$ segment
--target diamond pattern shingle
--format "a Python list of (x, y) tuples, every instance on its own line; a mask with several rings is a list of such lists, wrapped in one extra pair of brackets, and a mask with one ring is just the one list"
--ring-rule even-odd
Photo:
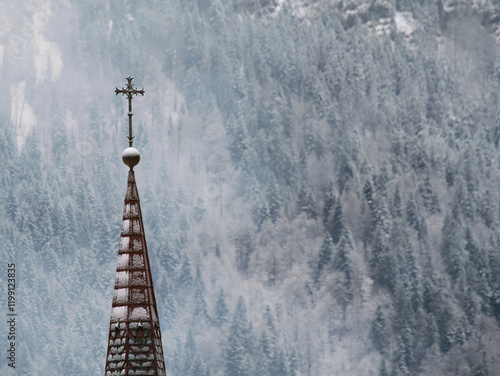
[(128, 178), (117, 266), (109, 332), (108, 348), (106, 361), (105, 376), (128, 376), (143, 375), (166, 376), (165, 369), (160, 328), (144, 230), (138, 193), (135, 181), (134, 171), (131, 169), (128, 174)]

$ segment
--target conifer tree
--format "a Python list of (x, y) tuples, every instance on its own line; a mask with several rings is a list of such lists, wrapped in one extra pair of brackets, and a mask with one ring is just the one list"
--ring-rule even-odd
[(9, 190), (7, 198), (5, 205), (5, 210), (7, 214), (9, 219), (14, 222), (16, 221), (17, 213), (18, 212), (16, 196), (14, 195), (12, 190)]
[(340, 199), (336, 203), (333, 213), (327, 220), (326, 226), (332, 238), (333, 244), (337, 244), (339, 241), (344, 230), (343, 220), (342, 205)]
[(326, 195), (324, 199), (324, 203), (321, 215), (321, 218), (324, 226), (327, 228), (327, 223), (329, 218), (334, 210), (336, 202), (336, 198), (333, 192), (330, 189)]
[(229, 316), (229, 312), (225, 299), (225, 294), (223, 289), (222, 287), (219, 291), (217, 298), (215, 309), (215, 313), (214, 322), (217, 327), (222, 327), (228, 320)]
[(257, 363), (256, 368), (255, 375), (260, 375), (269, 376), (273, 375), (272, 370), (273, 356), (272, 352), (266, 332), (267, 331), (263, 331), (259, 340), (258, 349)]
[(52, 126), (52, 151), (54, 160), (57, 165), (63, 166), (67, 160), (66, 156), (68, 155), (69, 139), (67, 132), (64, 125), (59, 117), (54, 122)]
[(330, 262), (333, 254), (333, 243), (330, 235), (327, 231), (324, 236), (322, 245), (319, 251), (318, 257), (318, 261), (315, 272), (315, 279), (316, 283), (318, 283), (320, 275), (326, 267)]
[(413, 352), (413, 335), (411, 330), (408, 326), (402, 329), (402, 330), (397, 340), (397, 346), (394, 355), (393, 366), (392, 370), (391, 375), (398, 376), (407, 375), (411, 374), (412, 368), (415, 362)]
[(370, 332), (370, 337), (374, 346), (379, 352), (383, 354), (387, 351), (388, 340), (387, 331), (387, 324), (384, 315), (382, 311), (381, 306), (378, 306), (373, 320)]
[(229, 331), (225, 354), (224, 375), (229, 376), (245, 376), (250, 375), (250, 358), (253, 353), (253, 341), (250, 326), (247, 319), (247, 312), (246, 305), (242, 297), (240, 295)]
[(177, 303), (174, 295), (170, 292), (166, 295), (166, 303), (164, 306), (164, 310), (166, 319), (166, 323), (165, 324), (167, 329), (172, 327), (176, 321), (178, 317)]
[(420, 220), (421, 220), (414, 197), (413, 193), (411, 193), (407, 204), (406, 213), (406, 217), (408, 222), (411, 227), (417, 231), (419, 230), (420, 226)]
[(377, 230), (375, 237), (371, 246), (371, 255), (369, 263), (373, 277), (376, 283), (383, 287), (387, 288), (391, 291), (394, 291), (396, 284), (397, 273), (396, 272), (396, 259), (388, 244), (388, 236), (381, 230)]
[(179, 272), (178, 281), (178, 286), (185, 289), (187, 288), (191, 288), (193, 281), (192, 273), (191, 269), (191, 265), (187, 256), (184, 256), (184, 259), (181, 268)]
[(496, 219), (495, 212), (496, 212), (491, 193), (489, 190), (486, 190), (479, 204), (478, 210), (480, 216), (484, 223), (487, 227), (491, 228)]
[(206, 322), (210, 322), (210, 317), (207, 308), (207, 304), (205, 298), (206, 293), (199, 266), (197, 266), (196, 276), (194, 282), (194, 306), (193, 319), (195, 320), (200, 319)]
[(445, 218), (442, 230), (442, 237), (441, 254), (445, 263), (446, 269), (450, 276), (455, 280), (464, 275), (466, 259), (464, 253), (464, 237), (463, 230), (455, 211), (452, 213), (448, 214)]
[(353, 246), (352, 239), (350, 233), (347, 229), (344, 229), (341, 234), (339, 243), (337, 247), (337, 250), (333, 259), (333, 269), (344, 273), (346, 277), (347, 287), (350, 287), (352, 282), (352, 274), (353, 270), (351, 257), (351, 253), (354, 247)]
[(236, 252), (236, 263), (237, 267), (240, 272), (246, 272), (250, 265), (250, 258), (251, 254), (255, 251), (255, 246), (254, 241), (251, 236), (250, 232), (245, 231), (239, 235), (235, 240)]
[(267, 189), (266, 196), (269, 216), (273, 223), (275, 222), (279, 215), (280, 210), (282, 205), (282, 200), (279, 193), (279, 187), (273, 175)]
[(391, 211), (393, 218), (397, 218), (401, 217), (401, 198), (400, 194), (399, 185), (396, 187), (393, 200), (392, 199)]
[(183, 355), (184, 360), (183, 373), (185, 375), (189, 375), (193, 373), (193, 368), (195, 367), (198, 354), (196, 346), (196, 342), (191, 328), (190, 328), (188, 333), (184, 347), (184, 357)]
[(288, 370), (289, 376), (297, 376), (299, 373), (299, 360), (296, 352), (293, 348), (288, 357)]
[(310, 218), (314, 219), (318, 216), (316, 205), (310, 189), (306, 185), (302, 184), (299, 193), (297, 203), (297, 208), (299, 214), (303, 212)]
[(423, 342), (425, 347), (432, 348), (437, 348), (438, 342), (439, 340), (438, 335), (438, 329), (435, 317), (431, 312), (426, 317), (425, 329), (423, 335)]
[(440, 213), (441, 210), (440, 207), (437, 195), (436, 195), (432, 186), (430, 180), (429, 176), (427, 176), (423, 184), (420, 185), (418, 189), (420, 195), (424, 206), (428, 214), (433, 214)]

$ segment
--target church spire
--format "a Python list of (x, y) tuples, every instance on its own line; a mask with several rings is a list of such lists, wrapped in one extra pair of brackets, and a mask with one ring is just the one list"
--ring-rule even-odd
[[(121, 234), (109, 332), (108, 346), (105, 370), (105, 376), (124, 376), (145, 375), (166, 376), (161, 338), (160, 326), (154, 291), (138, 192), (133, 168), (140, 162), (140, 155), (136, 148), (132, 148), (131, 103), (134, 88), (129, 88), (133, 91), (127, 94), (129, 101), (129, 146), (123, 153), (122, 157), (123, 161), (129, 168)], [(132, 78), (127, 79), (130, 87)], [(116, 88), (116, 94), (123, 92)], [(138, 93), (145, 94), (143, 89)]]

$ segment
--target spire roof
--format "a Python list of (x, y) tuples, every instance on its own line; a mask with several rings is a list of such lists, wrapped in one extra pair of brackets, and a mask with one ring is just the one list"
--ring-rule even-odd
[(166, 375), (163, 354), (160, 328), (143, 224), (138, 191), (136, 185), (134, 171), (129, 169), (118, 258), (110, 324), (105, 376), (115, 376), (151, 375), (162, 376)]

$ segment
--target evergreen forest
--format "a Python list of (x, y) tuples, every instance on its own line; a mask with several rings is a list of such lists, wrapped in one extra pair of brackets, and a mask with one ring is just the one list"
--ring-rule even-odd
[[(495, 376), (500, 370), (500, 3), (494, 0), (28, 0), (0, 3), (0, 249), (3, 313), (6, 309), (7, 263), (16, 263), (17, 369), (11, 369), (2, 355), (0, 374), (31, 376), (103, 375), (127, 174), (120, 155), (128, 145), (127, 101), (114, 93), (130, 75), (145, 94), (134, 99), (134, 145), (141, 153), (141, 163), (135, 168), (160, 319), (166, 365), (169, 376), (466, 376)], [(2, 319), (1, 333), (7, 333), (7, 321)], [(1, 335), (2, 350), (7, 346), (6, 335)]]

